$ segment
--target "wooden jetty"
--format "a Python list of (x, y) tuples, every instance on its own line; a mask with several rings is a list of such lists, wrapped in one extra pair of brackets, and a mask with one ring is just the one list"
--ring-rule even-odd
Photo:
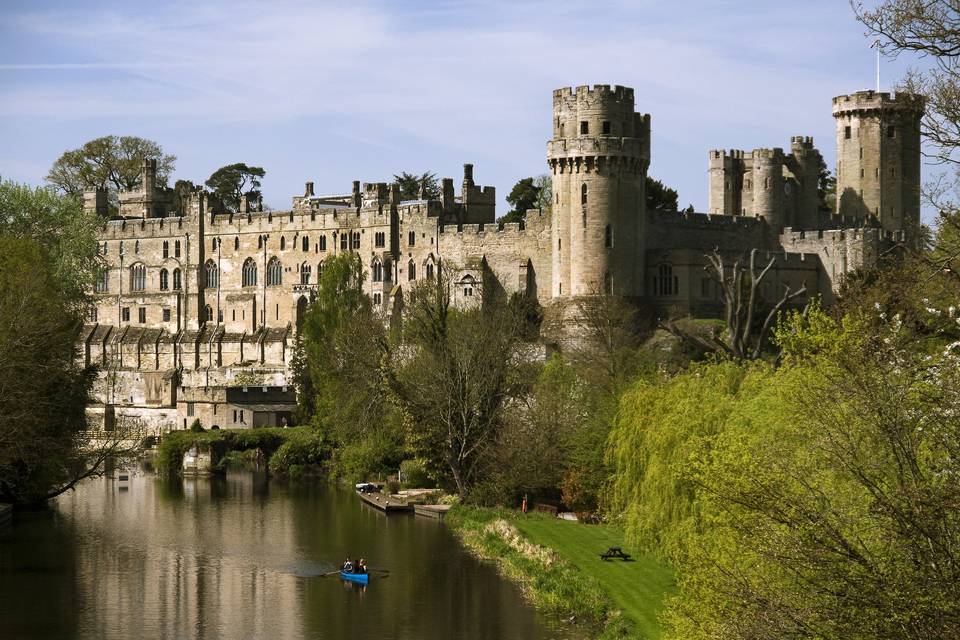
[(427, 505), (422, 505), (418, 504), (413, 506), (416, 515), (442, 520), (450, 508), (450, 505), (441, 505), (437, 504)]
[(404, 513), (413, 511), (413, 505), (404, 500), (398, 499), (388, 494), (377, 492), (366, 492), (358, 491), (357, 494), (362, 500), (371, 506), (387, 513)]

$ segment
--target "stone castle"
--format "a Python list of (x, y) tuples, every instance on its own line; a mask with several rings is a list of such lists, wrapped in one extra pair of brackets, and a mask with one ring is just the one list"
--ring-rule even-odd
[[(357, 252), (368, 269), (365, 289), (386, 316), (400, 314), (405, 294), (416, 281), (435, 277), (441, 264), (455, 265), (455, 303), (466, 306), (491, 290), (528, 293), (546, 307), (588, 295), (608, 293), (632, 298), (665, 314), (717, 315), (722, 305), (718, 286), (704, 270), (706, 253), (716, 248), (730, 257), (757, 249), (776, 260), (762, 293), (772, 300), (786, 285), (831, 303), (846, 273), (873, 265), (885, 247), (914, 238), (920, 222), (920, 120), (923, 103), (916, 97), (867, 91), (833, 98), (838, 150), (836, 214), (822, 207), (817, 188), (822, 159), (810, 137), (794, 136), (789, 147), (709, 152), (709, 214), (645, 210), (645, 181), (650, 162), (651, 115), (636, 113), (632, 88), (597, 85), (553, 91), (553, 138), (546, 144), (553, 199), (550, 211), (528, 210), (524, 223), (497, 224), (494, 188), (475, 184), (472, 164), (465, 164), (459, 196), (451, 178), (443, 179), (439, 199), (401, 200), (397, 184), (354, 182), (349, 193), (316, 196), (312, 181), (286, 211), (265, 211), (243, 198), (237, 213), (225, 212), (205, 190), (197, 189), (176, 212), (173, 191), (157, 184), (156, 161), (145, 159), (140, 190), (120, 194), (120, 215), (103, 223), (99, 252), (108, 267), (95, 288), (95, 304), (82, 336), (83, 358), (102, 367), (90, 419), (108, 429), (120, 417), (136, 417), (152, 430), (185, 428), (197, 418), (207, 427), (237, 428), (284, 424), (295, 405), (289, 370), (295, 338), (326, 260), (340, 252)], [(85, 193), (85, 206), (106, 216), (107, 193), (96, 191)]]

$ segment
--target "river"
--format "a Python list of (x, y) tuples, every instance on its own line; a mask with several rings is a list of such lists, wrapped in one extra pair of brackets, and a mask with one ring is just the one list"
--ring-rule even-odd
[[(166, 479), (147, 473), (135, 473), (127, 484), (106, 478), (88, 480), (41, 512), (19, 512), (12, 527), (0, 535), (0, 638), (65, 638), (109, 640), (152, 638), (240, 638), (489, 639), (577, 638), (577, 633), (538, 614), (523, 598), (516, 586), (498, 576), (493, 566), (471, 557), (441, 523), (412, 516), (387, 516), (359, 502), (352, 492), (321, 482), (284, 483), (253, 473), (231, 473), (226, 478)], [(388, 578), (375, 576), (366, 589), (344, 583), (336, 576), (320, 577), (350, 555), (364, 555), (369, 566), (389, 570)]]

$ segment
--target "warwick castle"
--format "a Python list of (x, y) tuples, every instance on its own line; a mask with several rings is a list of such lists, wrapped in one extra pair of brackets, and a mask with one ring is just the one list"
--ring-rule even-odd
[[(326, 261), (339, 252), (358, 252), (367, 268), (366, 291), (386, 316), (400, 313), (408, 288), (418, 280), (435, 277), (442, 262), (454, 266), (456, 304), (470, 304), (491, 289), (528, 293), (546, 307), (581, 296), (607, 292), (635, 299), (663, 314), (717, 315), (722, 307), (718, 284), (705, 272), (706, 254), (715, 248), (730, 257), (757, 249), (776, 260), (761, 293), (768, 299), (778, 298), (785, 285), (832, 302), (846, 273), (874, 265), (886, 247), (915, 239), (920, 222), (920, 102), (917, 97), (867, 91), (833, 98), (837, 143), (837, 213), (822, 209), (817, 188), (822, 159), (810, 137), (792, 137), (789, 149), (709, 150), (709, 212), (677, 213), (645, 209), (645, 180), (650, 163), (651, 115), (634, 112), (634, 90), (620, 86), (594, 85), (553, 91), (552, 139), (547, 142), (547, 163), (552, 179), (552, 210), (528, 210), (524, 223), (497, 224), (494, 188), (475, 184), (473, 166), (466, 163), (458, 196), (452, 179), (443, 179), (439, 199), (401, 200), (397, 184), (354, 182), (348, 194), (316, 195), (311, 181), (286, 211), (264, 211), (242, 199), (238, 213), (224, 212), (204, 189), (195, 191), (180, 211), (173, 210), (173, 191), (157, 184), (155, 160), (145, 160), (140, 190), (120, 194), (120, 215), (103, 223), (99, 250), (108, 267), (95, 289), (95, 304), (81, 338), (83, 358), (102, 367), (90, 420), (107, 428), (124, 416), (135, 417), (151, 430), (184, 429), (197, 418), (207, 427), (238, 428), (285, 424), (296, 404), (289, 370), (295, 338)], [(106, 216), (107, 194), (100, 190), (85, 193), (85, 206)]]

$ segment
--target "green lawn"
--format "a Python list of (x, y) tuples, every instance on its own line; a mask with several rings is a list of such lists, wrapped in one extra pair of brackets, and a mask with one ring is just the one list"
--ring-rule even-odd
[[(552, 549), (582, 572), (596, 579), (611, 598), (636, 625), (638, 631), (646, 638), (658, 639), (662, 633), (656, 617), (663, 599), (673, 590), (674, 574), (650, 555), (637, 553), (626, 544), (621, 529), (608, 525), (587, 525), (562, 520), (539, 514), (527, 514), (511, 521), (533, 542)], [(632, 554), (635, 561), (612, 560), (602, 561), (598, 555), (613, 546), (622, 547), (625, 552)]]

